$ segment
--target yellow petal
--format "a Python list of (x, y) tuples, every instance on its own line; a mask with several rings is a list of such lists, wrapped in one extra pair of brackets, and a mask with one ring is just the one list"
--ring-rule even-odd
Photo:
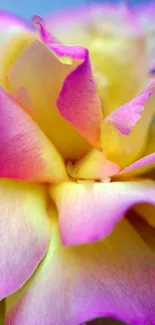
[(8, 78), (8, 74), (13, 65), (17, 60), (23, 51), (28, 45), (32, 40), (36, 38), (36, 36), (34, 33), (30, 32), (26, 31), (28, 32), (21, 31), (19, 35), (12, 39), (10, 41), (7, 45), (3, 50), (1, 54), (2, 58), (1, 56), (0, 75), (0, 85), (7, 89), (8, 91), (9, 83)]
[[(145, 41), (143, 38), (129, 37), (128, 35), (124, 36), (105, 34), (104, 32), (103, 38), (99, 37), (95, 39), (92, 43), (90, 50), (91, 55), (91, 59), (95, 66), (95, 69), (101, 72), (106, 78), (108, 82), (108, 88), (106, 92), (100, 93), (103, 102), (103, 104), (105, 100), (105, 104), (103, 107), (104, 114), (107, 115), (112, 111), (118, 107), (124, 104), (137, 94), (137, 93), (144, 84), (144, 77), (146, 77), (147, 73), (145, 53)], [(101, 80), (96, 79), (98, 87)]]

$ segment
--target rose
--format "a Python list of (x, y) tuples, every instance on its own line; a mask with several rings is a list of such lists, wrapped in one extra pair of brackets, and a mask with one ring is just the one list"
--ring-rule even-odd
[[(155, 286), (154, 281), (155, 259), (153, 251), (154, 220), (155, 184), (145, 173), (152, 169), (155, 161), (152, 119), (154, 115), (154, 81), (136, 97), (115, 110), (106, 114), (101, 104), (100, 98), (96, 89), (87, 48), (79, 46), (66, 46), (57, 41), (49, 32), (43, 21), (38, 17), (34, 17), (33, 22), (39, 33), (12, 16), (2, 13), (1, 18), (1, 29), (3, 36), (1, 50), (0, 132), (1, 167), (0, 171), (1, 205), (1, 263), (0, 267), (1, 283), (1, 299), (6, 297), (10, 309), (6, 320), (6, 325), (32, 325), (41, 324), (52, 325), (59, 324), (76, 325), (98, 316), (112, 316), (133, 324), (153, 324), (155, 316), (154, 307)], [(142, 218), (137, 217), (130, 211), (127, 219), (127, 211), (134, 207)], [(19, 31), (18, 35), (14, 34), (15, 29)]]

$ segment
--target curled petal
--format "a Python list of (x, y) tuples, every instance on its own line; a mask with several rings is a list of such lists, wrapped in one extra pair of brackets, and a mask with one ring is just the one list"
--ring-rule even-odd
[(88, 54), (88, 50), (85, 48), (81, 46), (66, 46), (64, 45), (60, 42), (49, 32), (45, 23), (43, 19), (39, 16), (35, 15), (36, 16), (33, 16), (32, 20), (34, 24), (39, 31), (39, 35), (44, 44), (46, 44), (49, 48), (55, 52), (55, 54), (61, 57), (70, 57), (71, 59), (80, 60), (85, 60), (85, 58)]
[(14, 292), (22, 286), (32, 274), (44, 256), (48, 247), (50, 236), (50, 223), (47, 212), (45, 191), (44, 188), (36, 184), (19, 182), (11, 180), (1, 179), (0, 182), (0, 197), (1, 201), (0, 208), (0, 235), (1, 239), (0, 244), (0, 254), (1, 258), (0, 269), (0, 300)]
[(8, 314), (6, 320), (6, 325), (27, 325), (30, 319), (31, 325), (35, 325), (39, 323), (43, 325), (54, 325), (58, 324), (65, 325), (77, 325), (97, 317), (103, 317), (110, 316), (123, 321), (128, 324), (154, 324), (155, 316), (154, 301), (155, 289), (155, 257), (143, 240), (127, 220), (122, 220), (111, 235), (106, 239), (95, 244), (85, 245), (78, 247), (62, 247), (59, 240), (57, 229), (53, 229), (51, 244), (48, 252), (44, 260), (30, 284), (29, 288), (26, 288), (24, 294), (15, 307)]
[(130, 134), (132, 130), (132, 126), (133, 128), (141, 117), (141, 114), (144, 109), (144, 106), (146, 102), (152, 93), (150, 92), (145, 92), (147, 93), (143, 93), (128, 103), (119, 108), (114, 111), (108, 116), (106, 117), (104, 121), (112, 123), (120, 132), (121, 134), (126, 135)]
[(63, 83), (63, 86), (58, 98), (57, 103), (58, 108), (61, 115), (77, 129), (80, 133), (83, 136), (92, 144), (99, 147), (100, 139), (101, 106), (100, 99), (99, 99), (92, 72), (91, 67), (88, 50), (82, 47), (78, 46), (65, 46), (53, 38), (52, 35), (50, 39), (50, 34), (44, 25), (42, 19), (35, 17), (36, 24), (39, 25), (40, 35), (45, 44), (46, 44), (61, 57), (69, 57), (78, 60), (82, 60), (81, 64), (67, 76)]
[(127, 104), (123, 106), (112, 112), (109, 116), (104, 119), (102, 126), (102, 147), (108, 159), (109, 159), (119, 164), (121, 168), (125, 168), (127, 166), (131, 164), (137, 159), (142, 156), (146, 146), (150, 127), (152, 119), (154, 115), (155, 107), (155, 96), (154, 92), (155, 82), (153, 81), (142, 93), (133, 100)]
[(37, 125), (25, 111), (1, 88), (0, 91), (0, 163), (0, 178), (9, 178), (32, 181), (57, 182), (67, 178), (64, 162), (54, 146), (46, 137)]
[(51, 188), (51, 195), (56, 203), (58, 209), (60, 233), (63, 244), (68, 245), (88, 243), (96, 241), (109, 235), (116, 225), (122, 218), (125, 213), (134, 205), (140, 203), (147, 202), (155, 205), (155, 182), (151, 181), (133, 181), (127, 182), (96, 183), (83, 182), (79, 183), (67, 182)]
[(44, 43), (48, 45), (48, 44), (50, 45), (52, 43), (59, 43), (59, 41), (55, 38), (54, 37), (54, 36), (50, 34), (46, 28), (45, 23), (42, 17), (38, 16), (39, 15), (34, 15), (32, 18), (33, 25), (34, 25), (36, 29), (38, 29), (40, 37)]

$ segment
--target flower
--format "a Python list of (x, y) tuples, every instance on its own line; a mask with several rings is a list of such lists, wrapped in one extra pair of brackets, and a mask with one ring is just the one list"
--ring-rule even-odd
[[(1, 257), (0, 272), (1, 283), (0, 290), (0, 299), (7, 297), (8, 312), (5, 325), (57, 325), (77, 325), (100, 316), (111, 316), (131, 324), (155, 324), (154, 300), (155, 296), (154, 216), (155, 194), (155, 183), (151, 174), (155, 164), (154, 126), (153, 122), (155, 106), (154, 79), (142, 90), (143, 86), (150, 78), (146, 52), (139, 59), (141, 44), (145, 45), (146, 36), (140, 29), (134, 32), (135, 16), (130, 14), (129, 23), (124, 27), (125, 37), (118, 25), (116, 36), (105, 34), (105, 43), (100, 36), (101, 47), (93, 46), (91, 39), (85, 47), (77, 41), (75, 45), (61, 43), (50, 32), (47, 24), (38, 16), (34, 16), (32, 26), (11, 14), (2, 12), (0, 22), (1, 41), (0, 98), (0, 180), (1, 204), (0, 233), (1, 237), (0, 252)], [(104, 79), (107, 87), (102, 96), (98, 74)], [(120, 60), (111, 53), (108, 42), (111, 48), (115, 44), (120, 56)], [(106, 62), (100, 57), (102, 45), (104, 50)], [(82, 11), (85, 23), (86, 12)], [(126, 47), (131, 51), (129, 57), (127, 52)], [(117, 101), (121, 106), (115, 108)], [(111, 65), (107, 69), (108, 59)], [(80, 34), (85, 32), (85, 27)]]

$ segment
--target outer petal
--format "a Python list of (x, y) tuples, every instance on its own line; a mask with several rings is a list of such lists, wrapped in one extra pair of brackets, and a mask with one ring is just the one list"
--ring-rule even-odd
[(51, 194), (57, 206), (59, 214), (59, 224), (62, 241), (66, 245), (87, 243), (95, 241), (107, 236), (113, 230), (115, 226), (121, 219), (126, 211), (134, 205), (140, 203), (147, 202), (155, 205), (155, 182), (147, 180), (141, 181), (133, 181), (127, 182), (96, 183), (82, 182), (84, 183), (75, 183), (67, 182), (51, 188)]
[(0, 300), (9, 295), (21, 287), (25, 281), (29, 278), (45, 254), (48, 247), (50, 236), (50, 223), (47, 212), (45, 191), (44, 188), (36, 184), (17, 182), (10, 180), (4, 180), (0, 179), (0, 197), (1, 201), (0, 208), (0, 256), (1, 260), (0, 267)]
[[(63, 82), (70, 71), (72, 71), (75, 67), (75, 63), (71, 65), (72, 59), (71, 57), (69, 63), (64, 63), (64, 59), (63, 55), (69, 55), (68, 51), (64, 54), (64, 47), (55, 45), (53, 45), (53, 52), (51, 51), (39, 41), (33, 41), (25, 49), (20, 57), (9, 71), (8, 74), (8, 80), (10, 89), (13, 94), (18, 92), (21, 87), (23, 87), (27, 90), (33, 105), (35, 119), (39, 125), (56, 146), (65, 158), (75, 159), (84, 155), (89, 150), (89, 144), (74, 128), (71, 124), (64, 120), (64, 119), (60, 114), (56, 106), (56, 102), (62, 87)], [(88, 100), (87, 92), (89, 92), (89, 89), (85, 91), (83, 100)], [(72, 53), (74, 49), (74, 53), (76, 57), (76, 49), (67, 48), (70, 53)], [(81, 53), (79, 47), (77, 56)], [(23, 102), (23, 106), (25, 106), (25, 102)], [(82, 105), (81, 110), (82, 112)]]
[(46, 257), (32, 281), (29, 289), (27, 288), (25, 294), (14, 309), (9, 313), (6, 321), (6, 325), (35, 325), (39, 323), (43, 325), (78, 325), (88, 320), (98, 317), (112, 316), (122, 320), (129, 324), (149, 324), (153, 325), (155, 321), (154, 299), (155, 295), (155, 255), (148, 248), (138, 234), (126, 220), (123, 220), (109, 237), (99, 243), (77, 247), (65, 248), (60, 245), (58, 238), (53, 235), (50, 248)]
[[(133, 100), (113, 112), (103, 121), (102, 132), (102, 146), (103, 150), (107, 156), (107, 158), (119, 164), (121, 168), (124, 168), (133, 162), (140, 157), (145, 150), (145, 145), (146, 147), (148, 137), (149, 129), (155, 110), (155, 93), (154, 95), (155, 82), (153, 81), (144, 91)], [(151, 92), (153, 94), (150, 96)]]
[(101, 125), (101, 104), (93, 78), (89, 56), (89, 51), (86, 49), (79, 46), (65, 46), (59, 42), (49, 33), (47, 28), (42, 18), (38, 16), (34, 16), (33, 20), (35, 24), (39, 30), (40, 36), (44, 43), (52, 50), (61, 57), (69, 57), (73, 59), (81, 59), (82, 63), (74, 70), (67, 76), (63, 83), (63, 86), (58, 98), (57, 103), (58, 108), (61, 115), (77, 129), (81, 135), (85, 137), (91, 144), (98, 147), (100, 145)]
[(11, 97), (2, 89), (0, 89), (0, 178), (11, 178), (24, 180), (39, 181), (58, 182), (67, 178), (64, 164), (58, 152), (35, 123), (21, 107), (15, 103)]

